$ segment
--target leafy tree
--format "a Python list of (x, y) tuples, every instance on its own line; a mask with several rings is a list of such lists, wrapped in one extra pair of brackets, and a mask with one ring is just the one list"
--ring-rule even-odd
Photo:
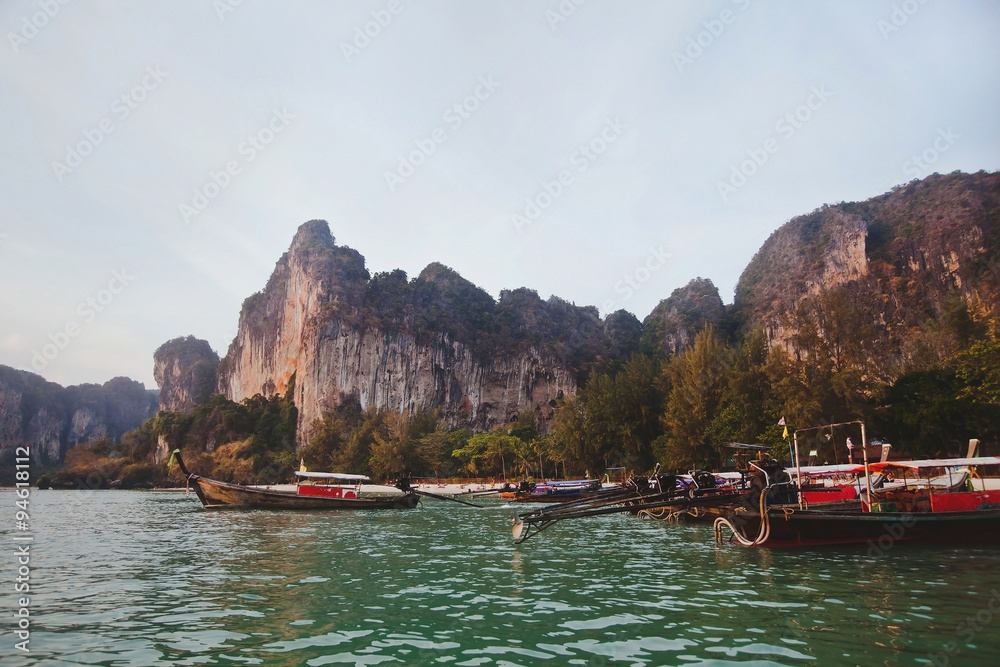
[(371, 450), (370, 467), (373, 474), (383, 477), (387, 477), (409, 473), (423, 474), (432, 464), (420, 455), (427, 450), (420, 445), (422, 439), (434, 432), (438, 413), (431, 411), (424, 411), (412, 414), (405, 410), (403, 413), (389, 412), (385, 413), (382, 428), (374, 432)]
[(1000, 406), (1000, 340), (978, 340), (966, 350), (958, 354), (952, 361), (955, 367), (957, 378), (962, 384), (959, 394), (963, 397), (979, 402)]
[(547, 442), (547, 458), (563, 463), (565, 472), (570, 475), (583, 473), (587, 469), (596, 469), (602, 462), (601, 453), (593, 446), (588, 427), (588, 414), (584, 400), (580, 395), (561, 400), (555, 414), (552, 424), (551, 438)]
[[(619, 423), (618, 434), (624, 456), (615, 462), (639, 470), (649, 469), (654, 464), (652, 442), (661, 435), (663, 430), (660, 418), (663, 410), (664, 394), (658, 379), (661, 373), (661, 366), (659, 360), (643, 355), (635, 355), (627, 362), (621, 372), (616, 375), (614, 390), (619, 413)], [(611, 462), (607, 456), (606, 461)]]
[(660, 441), (661, 449), (658, 453), (667, 467), (676, 470), (685, 470), (697, 467), (718, 468), (721, 462), (719, 453), (710, 436), (709, 427), (720, 411), (727, 386), (731, 352), (718, 340), (713, 327), (707, 327), (697, 335), (691, 348), (669, 362), (665, 369), (671, 385), (662, 419), (666, 438)]
[(471, 475), (478, 476), (494, 474), (498, 472), (506, 479), (507, 462), (513, 462), (523, 457), (525, 443), (518, 438), (499, 432), (494, 432), (474, 434), (463, 447), (455, 450), (452, 455), (463, 462), (460, 469)]
[(769, 428), (776, 424), (782, 415), (767, 370), (770, 348), (764, 330), (757, 329), (748, 333), (733, 357), (724, 399), (725, 411), (732, 427), (717, 430), (719, 441), (756, 442), (767, 444), (776, 444), (772, 434), (768, 434)]
[(885, 391), (875, 411), (875, 431), (894, 444), (894, 449), (911, 453), (916, 456), (964, 455), (969, 438), (979, 438), (996, 446), (1000, 421), (1000, 405), (984, 401), (977, 401), (969, 392), (956, 371), (951, 368), (909, 372), (901, 377)]
[(308, 445), (300, 449), (299, 453), (302, 460), (309, 470), (331, 470), (335, 469), (334, 462), (345, 443), (344, 430), (344, 424), (333, 411), (325, 411), (322, 417), (313, 422), (313, 434)]

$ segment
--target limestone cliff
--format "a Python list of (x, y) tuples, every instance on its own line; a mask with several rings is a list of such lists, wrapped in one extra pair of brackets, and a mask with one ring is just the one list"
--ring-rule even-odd
[[(939, 333), (949, 327), (968, 340), (978, 323), (1000, 305), (1000, 174), (933, 175), (864, 202), (836, 204), (790, 220), (768, 238), (741, 276), (733, 305), (726, 308), (712, 282), (699, 278), (672, 293), (642, 323), (624, 310), (601, 320), (595, 307), (578, 307), (555, 297), (543, 300), (531, 289), (504, 290), (497, 300), (443, 265), (433, 263), (412, 280), (401, 270), (370, 275), (359, 252), (336, 244), (323, 220), (302, 224), (262, 291), (244, 300), (236, 337), (218, 366), (217, 390), (231, 400), (285, 392), (295, 376), (294, 400), (299, 412), (299, 443), (308, 442), (312, 421), (350, 395), (366, 406), (395, 411), (438, 409), (446, 426), (485, 430), (529, 411), (544, 430), (558, 397), (574, 393), (590, 372), (609, 368), (638, 350), (670, 356), (683, 352), (700, 330), (710, 323), (734, 343), (737, 327), (765, 329), (772, 344), (797, 355), (809, 354), (802, 342), (804, 330), (827, 341), (839, 336), (861, 339), (872, 368), (888, 378), (901, 367), (943, 359), (959, 346)], [(214, 357), (206, 343), (188, 339), (157, 355), (157, 379), (164, 388), (163, 405), (183, 410), (199, 400)], [(177, 346), (201, 350), (191, 357), (178, 353)]]
[(683, 287), (674, 290), (668, 298), (661, 301), (646, 318), (643, 323), (643, 347), (649, 353), (656, 353), (671, 356), (681, 353), (692, 344), (697, 333), (706, 326), (718, 324), (725, 315), (725, 308), (718, 290), (711, 280), (696, 278)]
[(208, 342), (191, 336), (175, 338), (161, 345), (154, 354), (154, 378), (160, 388), (158, 410), (185, 411), (190, 410), (194, 405), (206, 402), (216, 390), (219, 357), (211, 348)]
[(286, 254), (281, 257), (265, 289), (245, 300), (236, 337), (219, 367), (218, 390), (236, 402), (255, 394), (284, 393), (295, 374), (294, 401), (299, 410), (299, 437), (307, 443), (312, 421), (351, 394), (364, 406), (397, 411), (437, 408), (448, 427), (482, 429), (508, 422), (524, 412), (533, 413), (541, 427), (550, 419), (556, 399), (575, 392), (577, 380), (608, 347), (597, 309), (577, 307), (555, 298), (543, 301), (531, 290), (504, 291), (498, 302), (447, 267), (432, 263), (411, 282), (401, 270), (370, 276), (360, 253), (336, 244), (324, 220), (302, 224)]
[(30, 447), (33, 462), (41, 464), (54, 464), (61, 461), (66, 450), (79, 443), (109, 437), (114, 439), (137, 427), (155, 414), (156, 396), (139, 383), (126, 378), (115, 378), (102, 385), (88, 384), (66, 387), (46, 381), (38, 375), (0, 365), (0, 458), (12, 457), (17, 446)]
[[(736, 292), (735, 308), (747, 324), (764, 327), (773, 343), (799, 355), (795, 340), (804, 320), (821, 321), (824, 314), (853, 319), (864, 330), (870, 358), (882, 366), (908, 365), (923, 353), (939, 358), (948, 354), (948, 346), (935, 343), (936, 333), (954, 310), (989, 316), (1000, 304), (1000, 272), (996, 269), (1000, 246), (1000, 173), (933, 175), (867, 201), (826, 206), (810, 214), (794, 218), (771, 235), (742, 274)], [(820, 323), (819, 336), (830, 335)]]

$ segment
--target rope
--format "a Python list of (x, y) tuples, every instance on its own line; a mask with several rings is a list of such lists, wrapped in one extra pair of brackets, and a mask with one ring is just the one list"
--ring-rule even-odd
[(757, 537), (751, 540), (739, 531), (729, 520), (724, 517), (718, 517), (714, 522), (713, 527), (717, 544), (722, 544), (722, 530), (724, 526), (732, 531), (730, 542), (734, 537), (742, 546), (756, 546), (762, 544), (767, 541), (770, 533), (770, 525), (769, 516), (767, 510), (766, 501), (768, 492), (771, 487), (767, 486), (761, 491), (759, 512), (761, 517), (760, 527)]
[(646, 519), (667, 520), (669, 521), (671, 517), (668, 508), (659, 508), (657, 509), (642, 509), (637, 512), (637, 516)]

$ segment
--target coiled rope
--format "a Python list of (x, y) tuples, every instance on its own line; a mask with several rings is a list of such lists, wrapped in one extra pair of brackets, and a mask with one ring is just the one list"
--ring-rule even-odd
[(743, 534), (725, 517), (718, 517), (713, 524), (714, 533), (717, 544), (723, 544), (722, 531), (723, 527), (727, 528), (732, 532), (731, 541), (734, 537), (742, 546), (756, 546), (762, 544), (767, 541), (770, 533), (770, 523), (766, 504), (767, 496), (771, 486), (767, 485), (761, 492), (759, 507), (759, 511), (761, 518), (760, 526), (757, 537), (751, 540)]

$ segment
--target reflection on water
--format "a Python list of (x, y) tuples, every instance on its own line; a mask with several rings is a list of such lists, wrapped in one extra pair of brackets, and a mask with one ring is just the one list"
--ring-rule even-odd
[[(897, 547), (875, 561), (866, 555), (866, 547), (793, 551), (715, 547), (710, 526), (668, 525), (619, 515), (564, 523), (518, 547), (510, 539), (510, 510), (497, 503), (483, 510), (430, 501), (413, 511), (345, 512), (208, 511), (181, 493), (38, 492), (32, 494), (34, 527), (31, 661), (10, 657), (6, 647), (0, 654), (2, 664), (172, 665), (179, 664), (319, 665), (336, 664), (570, 665), (897, 664), (951, 664), (995, 664), (1000, 651), (1000, 614), (973, 634), (963, 623), (985, 609), (1000, 586), (1000, 550)], [(7, 581), (12, 581), (11, 558), (2, 564)]]

